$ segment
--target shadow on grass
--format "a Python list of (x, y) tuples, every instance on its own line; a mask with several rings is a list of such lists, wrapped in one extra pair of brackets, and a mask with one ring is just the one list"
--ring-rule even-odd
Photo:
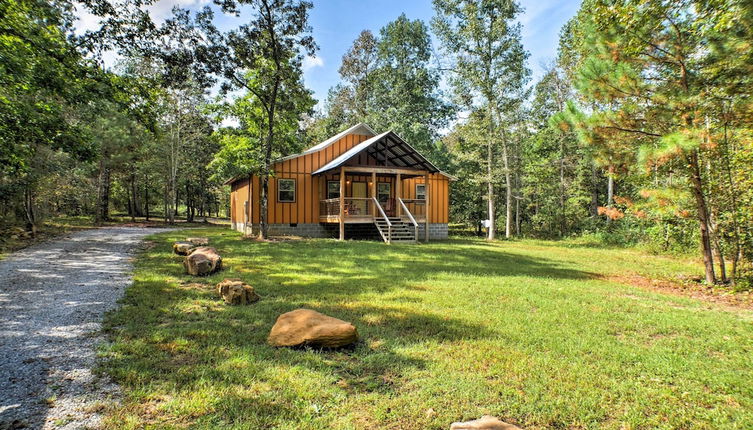
[[(564, 268), (548, 261), (506, 253), (502, 247), (475, 241), (390, 246), (376, 242), (301, 241), (262, 243), (242, 240), (236, 234), (209, 230), (210, 242), (223, 255), (225, 270), (203, 279), (185, 276), (179, 258), (170, 254), (170, 243), (185, 234), (172, 232), (158, 236), (157, 246), (144, 252), (138, 262), (135, 282), (123, 298), (121, 309), (109, 316), (106, 326), (115, 341), (105, 353), (107, 371), (132, 394), (130, 411), (137, 410), (152, 394), (173, 397), (206, 395), (192, 410), (175, 413), (176, 407), (165, 407), (166, 420), (170, 414), (204, 417), (214, 423), (242, 423), (246, 425), (270, 425), (298, 420), (302, 409), (295, 403), (307, 399), (378, 393), (398, 395), (414, 372), (423, 372), (427, 364), (414, 348), (423, 344), (494, 338), (495, 333), (487, 327), (426, 309), (412, 292), (424, 290), (437, 272), (449, 272), (462, 276), (517, 276), (534, 275), (555, 278), (588, 279), (585, 273)], [(278, 315), (303, 306), (355, 324), (363, 340), (351, 348), (333, 351), (270, 347), (265, 340)], [(218, 300), (213, 286), (225, 277), (237, 277), (254, 286), (263, 298), (252, 306), (227, 307)], [(281, 399), (266, 405), (272, 392)], [(392, 293), (389, 300), (374, 299)]]

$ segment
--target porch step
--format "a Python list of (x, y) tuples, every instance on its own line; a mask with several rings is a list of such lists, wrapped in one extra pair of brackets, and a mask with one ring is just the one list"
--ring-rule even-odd
[(408, 222), (404, 222), (401, 218), (388, 218), (392, 224), (391, 237), (390, 234), (389, 227), (386, 220), (382, 219), (376, 219), (374, 223), (379, 231), (384, 241), (403, 243), (416, 243), (416, 230), (412, 223)]

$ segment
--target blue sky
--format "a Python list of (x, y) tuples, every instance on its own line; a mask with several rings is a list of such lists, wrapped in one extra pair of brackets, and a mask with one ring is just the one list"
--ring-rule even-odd
[[(310, 15), (314, 37), (320, 48), (316, 60), (308, 61), (305, 73), (305, 81), (308, 87), (313, 90), (317, 99), (321, 101), (326, 97), (328, 89), (339, 81), (338, 70), (342, 56), (363, 29), (369, 29), (377, 35), (380, 28), (404, 13), (411, 19), (421, 19), (428, 23), (434, 14), (430, 0), (314, 0), (314, 7)], [(525, 10), (520, 19), (523, 25), (522, 33), (524, 46), (530, 53), (529, 66), (532, 70), (534, 81), (541, 76), (542, 63), (553, 60), (556, 56), (560, 27), (576, 13), (580, 5), (580, 0), (522, 0), (521, 4)]]
[[(314, 4), (310, 17), (314, 37), (320, 48), (316, 58), (309, 58), (305, 63), (305, 83), (314, 93), (317, 100), (324, 100), (330, 87), (338, 83), (339, 79), (338, 69), (343, 55), (361, 31), (368, 28), (377, 35), (380, 28), (404, 13), (411, 19), (421, 19), (429, 23), (433, 15), (431, 0), (312, 0)], [(525, 11), (520, 17), (524, 47), (530, 52), (529, 66), (532, 70), (534, 82), (542, 75), (542, 64), (552, 61), (556, 55), (559, 31), (563, 24), (577, 12), (581, 0), (519, 0)], [(148, 9), (158, 23), (170, 16), (173, 7), (178, 6), (196, 11), (206, 5), (211, 4), (211, 0), (156, 0)], [(220, 28), (227, 29), (236, 26), (246, 19), (243, 15), (239, 18), (224, 16), (219, 11), (216, 17)], [(81, 31), (98, 26), (98, 18), (86, 13), (80, 13), (77, 29)]]

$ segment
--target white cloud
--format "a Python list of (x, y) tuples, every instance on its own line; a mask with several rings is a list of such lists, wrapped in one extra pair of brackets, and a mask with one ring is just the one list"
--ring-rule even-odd
[(172, 9), (177, 6), (178, 7), (196, 10), (205, 5), (209, 4), (210, 0), (160, 0), (147, 7), (151, 17), (156, 23), (161, 23), (172, 15)]
[(237, 128), (240, 126), (240, 122), (235, 118), (223, 118), (223, 119), (220, 124), (221, 127), (228, 127)]
[(82, 6), (77, 4), (76, 9), (77, 20), (74, 25), (75, 27), (75, 32), (77, 35), (81, 35), (88, 31), (96, 30), (100, 28), (101, 24), (101, 18), (89, 12), (86, 8)]
[(320, 57), (310, 56), (306, 56), (303, 61), (302, 66), (303, 70), (305, 71), (314, 68), (319, 67), (323, 67), (324, 65), (324, 60)]
[[(150, 5), (145, 7), (156, 24), (160, 24), (172, 15), (172, 8), (177, 7), (197, 10), (210, 3), (210, 0), (158, 0)], [(75, 24), (75, 32), (80, 35), (87, 31), (99, 29), (101, 24), (101, 18), (93, 14), (84, 6), (78, 2), (74, 2), (76, 10), (77, 20)]]

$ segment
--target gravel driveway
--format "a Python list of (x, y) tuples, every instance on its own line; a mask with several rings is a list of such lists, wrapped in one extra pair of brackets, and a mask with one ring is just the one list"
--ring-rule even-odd
[(0, 262), (0, 430), (11, 428), (64, 428), (77, 429), (96, 426), (99, 418), (97, 411), (103, 404), (116, 398), (117, 389), (115, 385), (92, 374), (97, 344), (103, 340), (98, 332), (104, 313), (113, 308), (131, 279), (131, 255), (145, 236), (163, 230), (153, 228), (113, 227), (76, 232), (63, 238), (35, 245), (13, 254)]

